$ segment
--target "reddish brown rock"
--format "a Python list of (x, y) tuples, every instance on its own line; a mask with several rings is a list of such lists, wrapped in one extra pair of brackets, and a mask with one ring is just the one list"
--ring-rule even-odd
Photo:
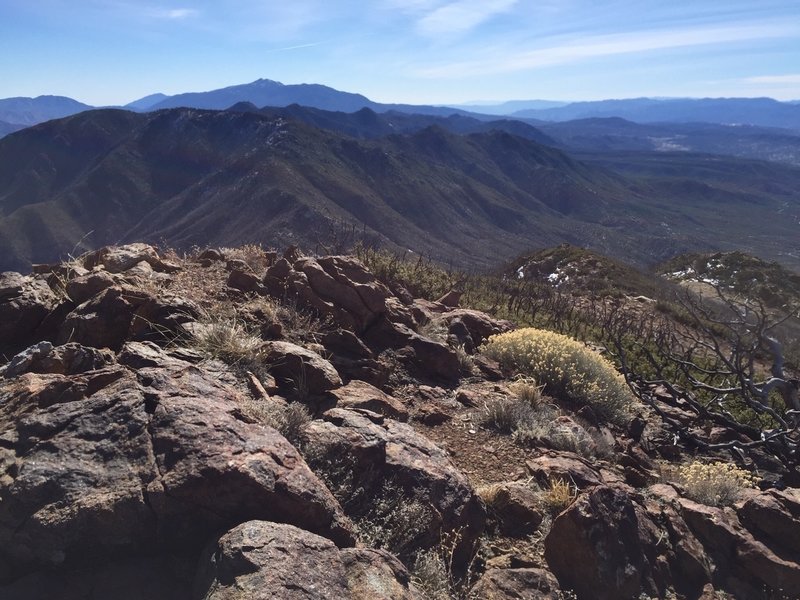
[(66, 285), (66, 291), (69, 297), (77, 304), (81, 304), (87, 301), (104, 290), (115, 285), (116, 281), (115, 277), (109, 273), (101, 270), (78, 277), (69, 280)]
[(413, 543), (413, 547), (424, 548), (438, 543), (442, 532), (459, 531), (459, 541), (455, 552), (457, 562), (465, 562), (484, 526), (485, 518), (484, 508), (465, 476), (456, 469), (444, 451), (414, 430), (411, 426), (371, 413), (335, 408), (324, 413), (322, 420), (311, 421), (303, 435), (306, 453), (313, 455), (312, 464), (315, 468), (337, 471), (340, 477), (344, 469), (365, 489), (377, 493), (385, 482), (390, 481), (412, 496), (415, 490), (423, 490), (426, 500), (434, 509), (431, 522)]
[(488, 569), (471, 590), (471, 597), (489, 600), (560, 600), (565, 597), (562, 593), (556, 578), (547, 570), (535, 568), (519, 568), (515, 569)]
[(195, 587), (195, 597), (211, 600), (225, 600), (242, 597), (254, 600), (314, 600), (342, 599), (347, 600), (413, 600), (420, 597), (412, 591), (409, 574), (396, 559), (385, 553), (368, 550), (354, 549), (341, 551), (329, 540), (289, 525), (258, 521), (249, 521), (234, 528), (209, 547), (202, 560)]
[(400, 401), (386, 394), (374, 386), (360, 380), (354, 380), (346, 385), (331, 392), (337, 398), (337, 406), (341, 408), (363, 409), (402, 421), (408, 421), (409, 412)]
[(144, 243), (134, 243), (122, 246), (113, 246), (105, 247), (88, 254), (82, 258), (83, 266), (90, 270), (97, 266), (101, 266), (110, 273), (122, 273), (132, 268), (141, 262), (146, 262), (156, 272), (171, 272), (178, 270), (176, 266), (162, 259), (154, 247)]
[(30, 276), (26, 277), (12, 272), (0, 273), (0, 362), (4, 357), (7, 359), (44, 337), (39, 331), (49, 314), (55, 309), (59, 302), (58, 298), (44, 281)]
[(39, 567), (91, 563), (99, 558), (130, 556), (157, 548), (203, 543), (211, 533), (246, 519), (260, 518), (294, 523), (347, 546), (354, 541), (347, 521), (325, 486), (312, 473), (295, 449), (273, 429), (237, 419), (241, 398), (236, 390), (188, 363), (163, 356), (157, 367), (140, 368), (135, 375), (125, 367), (115, 366), (71, 376), (28, 373), (0, 384), (0, 469), (5, 475), (0, 484), (0, 581)]
[(270, 366), (270, 371), (280, 383), (284, 384), (300, 395), (314, 395), (321, 394), (341, 386), (342, 382), (336, 370), (330, 362), (313, 352), (290, 342), (273, 341), (265, 343), (262, 349), (262, 355), (266, 364)]
[(574, 590), (580, 599), (607, 600), (625, 600), (637, 598), (643, 593), (659, 596), (659, 591), (654, 579), (660, 579), (656, 550), (659, 530), (643, 509), (634, 503), (625, 491), (607, 486), (596, 486), (579, 496), (576, 501), (556, 518), (545, 540), (545, 557), (548, 565), (563, 588)]
[(574, 453), (550, 451), (538, 457), (526, 461), (526, 466), (529, 472), (540, 484), (545, 485), (554, 480), (560, 480), (572, 483), (580, 489), (604, 483), (603, 479), (598, 470), (593, 467), (590, 462)]
[(509, 482), (498, 485), (494, 490), (489, 501), (489, 510), (493, 518), (497, 520), (501, 530), (504, 534), (516, 537), (525, 536), (536, 530), (542, 522), (544, 516), (541, 509), (539, 494), (530, 486), (521, 482)]

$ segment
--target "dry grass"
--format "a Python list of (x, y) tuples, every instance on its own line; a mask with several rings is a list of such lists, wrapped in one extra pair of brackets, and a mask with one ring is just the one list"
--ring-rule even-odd
[(426, 600), (481, 600), (470, 591), (477, 578), (477, 573), (475, 567), (478, 555), (474, 555), (471, 561), (462, 573), (456, 573), (453, 566), (454, 553), (461, 540), (461, 534), (457, 531), (452, 531), (444, 534), (438, 545), (432, 548), (421, 551), (416, 555), (411, 572), (413, 581), (423, 593)]
[(193, 327), (191, 344), (194, 348), (211, 358), (215, 358), (232, 365), (252, 362), (263, 343), (260, 337), (255, 333), (234, 313), (227, 315), (213, 315), (205, 312)]
[(225, 248), (221, 249), (226, 259), (231, 260), (241, 260), (245, 262), (255, 274), (262, 275), (271, 264), (271, 259), (266, 250), (260, 244), (246, 244), (236, 248)]
[(554, 478), (549, 481), (549, 487), (543, 491), (541, 498), (542, 505), (551, 515), (555, 515), (566, 509), (577, 498), (577, 487), (564, 479), (558, 478)]
[(454, 348), (458, 361), (460, 372), (466, 374), (472, 374), (474, 370), (474, 361), (472, 356), (467, 353), (463, 345), (456, 345)]
[(507, 386), (516, 396), (519, 400), (532, 406), (537, 407), (542, 404), (543, 398), (543, 393), (544, 385), (538, 385), (535, 379), (528, 377), (520, 377)]
[(306, 407), (297, 402), (285, 403), (269, 399), (261, 400), (247, 399), (240, 404), (241, 409), (244, 414), (258, 423), (277, 429), (292, 445), (297, 445), (300, 441), (304, 429), (311, 420), (311, 416)]
[(483, 408), (479, 413), (477, 419), (478, 425), (495, 430), (501, 433), (511, 434), (536, 422), (536, 408), (513, 397), (493, 399), (486, 401)]

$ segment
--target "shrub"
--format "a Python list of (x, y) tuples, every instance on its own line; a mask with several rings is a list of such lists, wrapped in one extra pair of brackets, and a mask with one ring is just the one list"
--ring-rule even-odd
[(297, 445), (300, 441), (302, 432), (311, 419), (311, 415), (305, 406), (297, 402), (287, 403), (278, 402), (273, 400), (252, 400), (248, 399), (241, 404), (242, 413), (261, 424), (269, 426), (277, 430), (293, 445)]
[(572, 452), (589, 458), (597, 455), (597, 444), (590, 434), (583, 428), (574, 424), (562, 423), (556, 419), (557, 415), (552, 410), (549, 414), (545, 411), (543, 415), (534, 423), (526, 424), (517, 429), (513, 434), (514, 441), (523, 446), (532, 446), (543, 444), (552, 449)]
[(534, 328), (525, 328), (491, 337), (483, 348), (483, 353), (490, 358), (496, 360), (504, 367), (533, 378), (543, 385), (547, 393), (581, 405), (589, 405), (599, 416), (620, 424), (624, 423), (633, 398), (623, 378), (607, 360), (581, 343), (564, 335)]
[(733, 504), (740, 496), (742, 491), (746, 488), (755, 488), (758, 478), (747, 471), (739, 468), (732, 464), (719, 462), (707, 464), (695, 461), (680, 468), (677, 473), (677, 482), (683, 485), (687, 497), (697, 502), (711, 506), (724, 506)]

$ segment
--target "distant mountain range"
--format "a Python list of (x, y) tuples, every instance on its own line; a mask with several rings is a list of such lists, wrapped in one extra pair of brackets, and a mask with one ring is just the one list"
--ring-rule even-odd
[(577, 159), (534, 139), (542, 134), (522, 122), (483, 123), (461, 116), (438, 119), (364, 110), (351, 114), (292, 107), (262, 110), (241, 104), (235, 111), (168, 109), (141, 114), (122, 110), (96, 110), (34, 126), (0, 140), (0, 269), (27, 269), (30, 262), (49, 262), (63, 255), (110, 243), (139, 240), (169, 243), (179, 248), (257, 242), (272, 246), (299, 243), (310, 249), (350, 232), (401, 251), (411, 250), (465, 267), (487, 266), (531, 249), (569, 241), (641, 264), (654, 263), (684, 251), (707, 249), (740, 249), (798, 267), (797, 233), (800, 219), (800, 169), (769, 163), (704, 155), (644, 152), (583, 153)]
[(470, 112), (499, 116), (506, 116), (511, 115), (517, 112), (529, 109), (546, 109), (560, 107), (570, 104), (569, 102), (541, 100), (513, 100), (500, 103), (480, 102), (475, 102), (463, 104), (451, 104), (446, 106), (448, 106)]
[(650, 123), (665, 122), (678, 123), (705, 122), (709, 123), (749, 125), (800, 130), (800, 105), (789, 102), (781, 102), (768, 98), (715, 98), (693, 99), (664, 99), (638, 98), (619, 100), (606, 100), (591, 102), (577, 102), (557, 107), (516, 111), (512, 116), (550, 121), (565, 121), (579, 119), (610, 117), (618, 117), (638, 123)]
[[(266, 79), (260, 79), (253, 82), (204, 92), (187, 93), (170, 96), (158, 93), (143, 97), (122, 107), (136, 111), (149, 111), (180, 107), (225, 110), (238, 103), (246, 102), (258, 107), (285, 107), (293, 104), (330, 111), (354, 113), (365, 107), (379, 113), (390, 111), (437, 116), (461, 114), (480, 120), (492, 120), (497, 115), (527, 120), (556, 121), (616, 117), (639, 123), (671, 122), (676, 123), (704, 122), (729, 125), (736, 124), (800, 130), (800, 105), (796, 102), (779, 102), (768, 98), (666, 99), (645, 98), (571, 103), (541, 100), (516, 100), (498, 104), (477, 103), (448, 106), (435, 106), (377, 103), (360, 94), (344, 92), (319, 84), (284, 84)], [(26, 126), (95, 108), (68, 98), (56, 96), (42, 96), (35, 98), (11, 98), (0, 101), (0, 121)]]
[(25, 127), (49, 120), (71, 115), (94, 108), (70, 98), (61, 96), (41, 96), (34, 98), (17, 97), (13, 98), (0, 99), (0, 121), (10, 124)]

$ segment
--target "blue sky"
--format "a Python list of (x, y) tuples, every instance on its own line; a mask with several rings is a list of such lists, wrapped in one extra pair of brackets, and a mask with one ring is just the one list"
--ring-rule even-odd
[(207, 90), (266, 78), (288, 83), (321, 83), (343, 90), (362, 93), (377, 101), (435, 104), (483, 100), (533, 99), (578, 100), (648, 96), (769, 96), (780, 99), (800, 99), (800, 2), (796, 0), (381, 0), (366, 1), (294, 0), (174, 0), (0, 0), (0, 97), (63, 94), (91, 104), (123, 104), (153, 92), (173, 93)]

